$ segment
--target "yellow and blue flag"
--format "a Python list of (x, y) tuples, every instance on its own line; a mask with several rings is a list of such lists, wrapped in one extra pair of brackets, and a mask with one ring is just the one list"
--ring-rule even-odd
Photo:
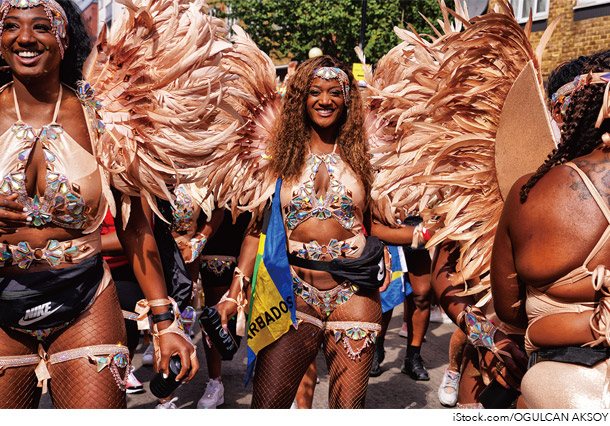
[(280, 196), (281, 178), (277, 182), (270, 215), (266, 213), (260, 238), (255, 266), (253, 271), (252, 292), (248, 325), (248, 370), (246, 384), (251, 376), (257, 355), (259, 351), (279, 338), (289, 330), (290, 326), (296, 323), (295, 304), (290, 267), (288, 262), (286, 236), (281, 210)]

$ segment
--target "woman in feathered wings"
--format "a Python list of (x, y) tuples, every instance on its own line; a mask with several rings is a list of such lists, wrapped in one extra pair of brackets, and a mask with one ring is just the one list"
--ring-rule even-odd
[(179, 355), (183, 366), (178, 379), (189, 380), (199, 368), (193, 345), (180, 326), (176, 304), (168, 299), (157, 249), (149, 224), (132, 197), (168, 197), (167, 186), (179, 180), (193, 181), (205, 147), (199, 142), (219, 134), (208, 128), (219, 110), (232, 111), (228, 105), (208, 105), (205, 101), (217, 97), (229, 76), (217, 66), (221, 51), (231, 46), (222, 39), (222, 22), (204, 13), (202, 1), (123, 1), (129, 7), (122, 22), (116, 22), (108, 40), (104, 31), (83, 72), (92, 85), (80, 82), (83, 62), (89, 51), (86, 34), (75, 5), (65, 0), (3, 0), (0, 6), (1, 55), (9, 67), (9, 83), (0, 90), (0, 101), (4, 114), (0, 117), (1, 139), (0, 229), (2, 236), (0, 247), (0, 401), (2, 407), (35, 407), (40, 393), (37, 386), (45, 391), (50, 377), (54, 405), (58, 408), (125, 408), (125, 384), (129, 367), (122, 315), (107, 266), (101, 259), (99, 225), (109, 207), (115, 212), (115, 193), (122, 204), (116, 223), (125, 250), (147, 299), (140, 302), (140, 321), (148, 324), (147, 314), (151, 314), (160, 370), (166, 374), (170, 355)]
[(529, 368), (522, 381), (523, 401), (527, 408), (580, 409), (610, 408), (610, 395), (608, 373), (608, 301), (610, 277), (608, 270), (610, 223), (607, 174), (609, 158), (610, 126), (609, 115), (610, 50), (586, 57), (581, 57), (560, 66), (550, 74), (548, 86), (554, 119), (561, 128), (561, 141), (535, 173), (524, 176), (515, 183), (507, 197), (495, 238), (492, 260), (492, 290), (497, 313), (502, 320), (527, 328), (524, 345), (530, 358)]
[[(498, 321), (489, 298), (489, 274), (492, 243), (503, 202), (501, 190), (509, 181), (537, 167), (553, 144), (542, 145), (539, 131), (525, 136), (522, 131), (548, 127), (543, 108), (539, 126), (525, 127), (527, 120), (518, 121), (507, 114), (506, 101), (524, 70), (531, 70), (528, 91), (511, 110), (530, 111), (542, 82), (539, 65), (543, 49), (555, 24), (551, 24), (535, 52), (528, 40), (530, 27), (520, 28), (507, 2), (499, 3), (500, 9), (470, 20), (456, 2), (456, 12), (449, 11), (440, 0), (444, 18), (435, 36), (421, 37), (411, 32), (397, 29), (397, 33), (404, 41), (381, 60), (374, 76), (369, 77), (371, 89), (369, 130), (373, 143), (374, 163), (381, 170), (375, 181), (375, 196), (390, 200), (384, 205), (404, 208), (407, 212), (419, 212), (435, 233), (426, 246), (434, 251), (432, 281), (436, 294), (448, 314), (469, 337), (471, 344), (479, 353), (468, 366), (469, 370), (460, 386), (460, 403), (478, 403), (481, 390), (493, 379), (518, 389), (527, 361), (519, 347), (523, 331)], [(512, 150), (512, 161), (501, 161), (506, 156), (497, 142), (511, 122), (521, 131), (519, 137), (528, 152)], [(510, 177), (499, 164), (509, 163), (513, 172)], [(450, 13), (456, 18), (453, 24), (449, 21)], [(395, 170), (394, 163), (405, 166)], [(377, 215), (383, 217), (385, 207)]]
[[(274, 202), (280, 204), (289, 253), (299, 259), (323, 263), (336, 259), (357, 259), (364, 250), (366, 242), (363, 231), (372, 177), (363, 128), (363, 107), (357, 83), (344, 64), (328, 56), (310, 59), (300, 65), (289, 83), (278, 120), (269, 143), (271, 173), (282, 180), (280, 193), (276, 190)], [(254, 381), (253, 408), (289, 408), (301, 379), (323, 342), (330, 373), (329, 405), (333, 408), (363, 408), (376, 334), (379, 330), (380, 306), (378, 290), (372, 281), (371, 288), (308, 266), (296, 266), (297, 259), (292, 259), (287, 283), (295, 293), (297, 327), (291, 327), (274, 342), (259, 350)], [(240, 295), (239, 279), (236, 279), (227, 297), (218, 306), (224, 318), (233, 314)], [(254, 267), (254, 258), (242, 249), (238, 272), (251, 277)], [(253, 230), (245, 244), (255, 248), (258, 234)], [(249, 327), (249, 340), (259, 331)]]

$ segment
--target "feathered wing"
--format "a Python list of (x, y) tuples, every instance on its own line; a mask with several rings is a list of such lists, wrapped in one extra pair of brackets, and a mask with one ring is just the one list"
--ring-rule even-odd
[[(269, 158), (266, 154), (269, 138), (281, 105), (281, 98), (278, 93), (279, 81), (272, 61), (251, 39), (239, 26), (234, 26), (233, 49), (224, 53), (219, 65), (230, 74), (237, 77), (228, 84), (234, 89), (227, 98), (231, 106), (235, 109), (246, 124), (237, 132), (233, 132), (229, 137), (214, 144), (212, 157), (203, 169), (203, 176), (207, 176), (205, 184), (212, 189), (213, 196), (218, 206), (231, 208), (234, 219), (244, 210), (253, 212), (253, 220), (260, 218), (267, 202), (273, 194), (277, 176), (269, 168)], [(232, 123), (236, 119), (224, 112), (217, 117), (216, 127), (220, 130)]]
[[(94, 141), (94, 149), (100, 163), (110, 176), (111, 184), (124, 194), (145, 196), (154, 208), (154, 195), (170, 200), (167, 183), (186, 183), (196, 181), (204, 163), (212, 156), (215, 144), (233, 135), (242, 124), (241, 118), (226, 100), (230, 92), (237, 90), (229, 84), (234, 77), (220, 65), (223, 53), (232, 50), (232, 44), (225, 38), (228, 32), (223, 21), (206, 13), (208, 7), (203, 0), (119, 0), (127, 7), (108, 35), (104, 29), (84, 67), (83, 77), (91, 87), (83, 86), (82, 90), (105, 127), (101, 136)], [(234, 117), (230, 123), (221, 128), (213, 126), (221, 114)], [(123, 208), (128, 214), (129, 206), (124, 204)], [(95, 100), (91, 89), (95, 90)]]
[[(404, 181), (412, 182), (412, 177), (424, 174), (425, 164), (419, 160), (419, 151), (427, 142), (425, 138), (420, 138), (418, 133), (422, 131), (421, 123), (427, 122), (428, 114), (426, 106), (437, 92), (438, 73), (445, 54), (440, 50), (449, 37), (459, 32), (461, 28), (461, 20), (451, 25), (447, 9), (442, 7), (444, 19), (441, 23), (440, 31), (431, 25), (436, 35), (423, 38), (411, 32), (395, 28), (396, 32), (404, 41), (387, 53), (378, 63), (374, 74), (366, 71), (365, 75), (370, 93), (367, 101), (366, 124), (373, 165), (376, 175), (372, 191), (373, 203), (372, 207), (374, 216), (390, 225), (395, 224), (397, 219), (405, 215), (404, 210), (408, 208), (408, 214), (418, 214), (419, 210), (412, 208), (413, 204), (424, 199), (429, 199), (436, 191), (428, 190), (424, 198), (423, 187), (415, 191), (413, 185), (405, 186)], [(429, 126), (425, 131), (429, 133), (438, 131), (437, 126)], [(364, 55), (357, 49), (360, 58), (364, 62)], [(457, 1), (458, 13), (464, 14)]]
[[(389, 53), (379, 65), (371, 82), (373, 89), (371, 112), (375, 118), (370, 119), (375, 168), (379, 170), (374, 185), (377, 214), (389, 223), (401, 210), (423, 216), (427, 226), (437, 231), (426, 247), (432, 248), (445, 240), (455, 241), (461, 249), (455, 277), (457, 283), (483, 277), (480, 285), (467, 291), (473, 293), (487, 289), (492, 245), (503, 204), (496, 176), (494, 143), (504, 99), (527, 62), (532, 61), (538, 71), (539, 83), (542, 84), (538, 58), (528, 39), (529, 35), (516, 21), (509, 4), (500, 2), (500, 11), (469, 19), (464, 11), (450, 12), (441, 1), (444, 19), (441, 23), (444, 31), (426, 39), (410, 31), (395, 29), (403, 43)], [(464, 31), (454, 30), (448, 23), (449, 12), (464, 26)]]

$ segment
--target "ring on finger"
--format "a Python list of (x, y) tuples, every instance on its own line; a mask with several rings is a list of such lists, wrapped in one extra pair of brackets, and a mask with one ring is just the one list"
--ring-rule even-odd
[(499, 361), (495, 365), (497, 372), (501, 374), (504, 368), (505, 368), (505, 364), (503, 362)]

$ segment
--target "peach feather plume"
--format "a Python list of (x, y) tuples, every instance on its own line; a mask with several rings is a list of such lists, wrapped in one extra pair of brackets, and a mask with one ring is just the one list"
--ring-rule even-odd
[[(503, 203), (498, 186), (494, 158), (495, 136), (504, 99), (527, 62), (532, 60), (536, 69), (540, 69), (538, 56), (529, 42), (529, 33), (523, 30), (516, 21), (510, 4), (500, 0), (499, 10), (471, 19), (456, 1), (456, 11), (451, 10), (440, 0), (443, 17), (440, 31), (435, 29), (435, 35), (420, 35), (408, 30), (395, 28), (395, 32), (403, 41), (380, 60), (376, 70), (367, 82), (372, 89), (368, 104), (368, 120), (374, 168), (378, 170), (373, 187), (374, 214), (391, 226), (397, 219), (408, 214), (421, 215), (426, 226), (437, 231), (426, 247), (431, 249), (446, 240), (455, 241), (461, 250), (454, 277), (455, 283), (464, 283), (466, 293), (478, 293), (489, 288), (489, 271), (492, 246)], [(467, 288), (467, 280), (483, 278), (475, 288)]]
[[(105, 131), (94, 141), (94, 149), (99, 161), (109, 176), (111, 184), (125, 195), (141, 195), (155, 208), (154, 196), (172, 200), (168, 185), (201, 181), (202, 166), (213, 154), (214, 145), (219, 141), (231, 137), (243, 124), (241, 117), (227, 101), (227, 93), (232, 90), (229, 84), (234, 77), (220, 65), (224, 53), (233, 49), (226, 37), (228, 32), (223, 21), (206, 13), (209, 6), (202, 0), (118, 0), (127, 7), (109, 32), (103, 29), (91, 54), (84, 65), (83, 78), (90, 84), (102, 106), (98, 113), (105, 126)], [(221, 129), (213, 126), (220, 114), (233, 117), (232, 121)], [(128, 214), (130, 208), (123, 206), (124, 213)]]

